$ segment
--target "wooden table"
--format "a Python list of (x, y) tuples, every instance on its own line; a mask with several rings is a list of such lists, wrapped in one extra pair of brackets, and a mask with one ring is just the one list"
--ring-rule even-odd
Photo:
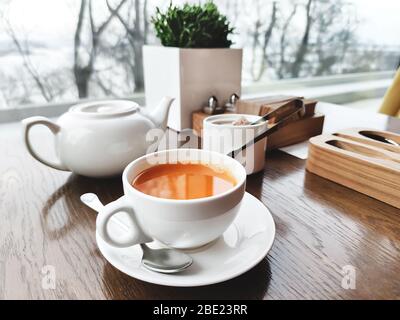
[[(95, 241), (95, 214), (80, 203), (79, 196), (86, 192), (96, 192), (106, 204), (122, 195), (120, 179), (99, 180), (86, 178), (47, 168), (31, 158), (22, 144), (21, 129), (18, 123), (0, 125), (0, 299), (156, 299), (216, 298), (253, 299), (368, 299), (389, 298), (400, 299), (400, 210), (314, 175), (305, 171), (305, 161), (278, 151), (269, 154), (264, 172), (248, 178), (247, 191), (259, 198), (272, 212), (277, 228), (276, 240), (270, 253), (259, 265), (240, 277), (220, 284), (197, 288), (177, 288), (154, 285), (135, 280), (115, 269), (101, 256)], [(400, 121), (380, 115), (352, 110), (337, 106), (321, 104), (318, 109), (326, 114), (326, 131), (352, 126), (365, 125), (379, 129), (389, 129), (400, 132)], [(356, 269), (356, 289), (343, 289), (342, 284), (342, 268), (350, 265)], [(53, 270), (56, 276), (55, 289), (45, 279)]]

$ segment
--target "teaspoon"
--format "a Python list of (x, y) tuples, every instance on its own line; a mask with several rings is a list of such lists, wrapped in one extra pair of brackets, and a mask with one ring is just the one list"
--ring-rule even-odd
[[(152, 271), (163, 273), (175, 273), (180, 272), (184, 270), (190, 266), (193, 262), (192, 257), (180, 251), (171, 248), (153, 249), (142, 243), (140, 246), (143, 252), (142, 261), (143, 266)], [(83, 203), (95, 211), (99, 212), (104, 206), (99, 199), (96, 194), (90, 193), (85, 193), (80, 198)], [(126, 228), (126, 226), (121, 223), (116, 219), (114, 220), (120, 224), (120, 225)]]

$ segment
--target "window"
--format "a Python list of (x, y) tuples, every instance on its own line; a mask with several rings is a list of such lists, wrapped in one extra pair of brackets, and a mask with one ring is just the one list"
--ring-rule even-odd
[[(130, 97), (139, 95), (144, 91), (141, 46), (146, 43), (157, 43), (151, 24), (151, 16), (157, 6), (166, 7), (170, 1), (124, 0), (95, 1), (87, 0), (13, 0), (0, 2), (0, 109), (19, 108), (34, 104), (48, 104), (109, 96)], [(243, 80), (244, 93), (284, 91), (300, 88), (342, 85), (338, 91), (348, 88), (356, 83), (368, 82), (375, 89), (373, 99), (379, 99), (387, 87), (400, 59), (399, 18), (400, 2), (388, 0), (289, 0), (276, 1), (256, 0), (215, 0), (221, 11), (227, 14), (235, 28), (234, 46), (244, 48)], [(344, 103), (353, 102), (356, 98), (349, 97)], [(184, 1), (172, 1), (179, 4)], [(316, 92), (325, 92), (320, 88)]]

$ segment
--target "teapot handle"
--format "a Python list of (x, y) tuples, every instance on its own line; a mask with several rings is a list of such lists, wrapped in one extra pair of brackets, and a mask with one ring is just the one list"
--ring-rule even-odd
[(29, 152), (35, 159), (44, 164), (52, 168), (64, 171), (69, 171), (69, 169), (59, 160), (56, 162), (46, 160), (41, 157), (33, 148), (31, 144), (29, 133), (30, 129), (35, 125), (40, 124), (45, 126), (49, 128), (51, 132), (55, 135), (60, 131), (60, 127), (56, 124), (48, 119), (44, 117), (37, 116), (35, 117), (31, 117), (23, 120), (22, 122), (24, 126), (24, 141), (27, 148)]

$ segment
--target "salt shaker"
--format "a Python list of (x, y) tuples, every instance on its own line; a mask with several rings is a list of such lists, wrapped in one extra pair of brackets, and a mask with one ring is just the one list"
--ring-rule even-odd
[(203, 112), (211, 115), (224, 113), (225, 109), (225, 106), (219, 107), (218, 104), (218, 99), (214, 96), (210, 96), (208, 100), (208, 105), (203, 107)]

